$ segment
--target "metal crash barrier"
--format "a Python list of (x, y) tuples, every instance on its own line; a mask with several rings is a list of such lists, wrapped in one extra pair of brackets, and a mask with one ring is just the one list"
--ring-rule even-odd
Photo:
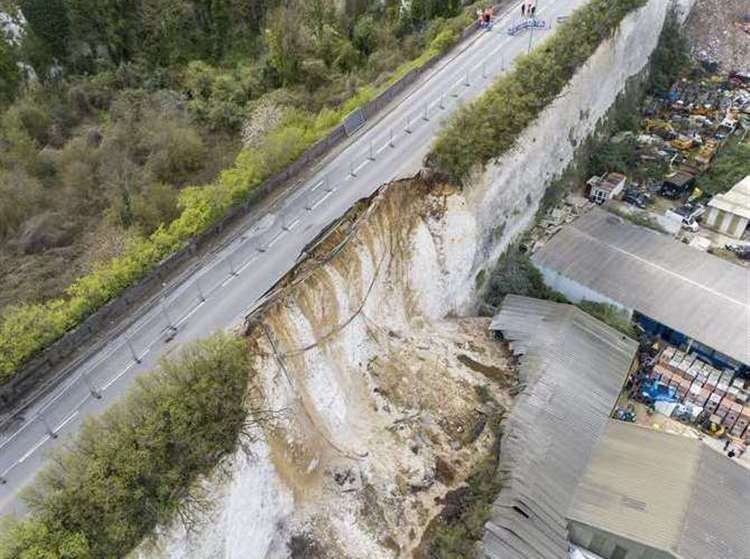
[(519, 21), (521, 22), (513, 23), (508, 29), (508, 34), (512, 36), (517, 34), (524, 30), (529, 29), (546, 29), (547, 25), (545, 21), (541, 19), (533, 18), (529, 18)]

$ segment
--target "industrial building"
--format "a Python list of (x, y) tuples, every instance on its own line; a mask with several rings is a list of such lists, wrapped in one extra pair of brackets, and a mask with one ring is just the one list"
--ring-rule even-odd
[(611, 419), (576, 490), (568, 515), (570, 537), (572, 542), (608, 559), (672, 559), (745, 558), (750, 551), (750, 532), (747, 513), (750, 508), (750, 471), (696, 439), (664, 433)]
[(573, 306), (509, 294), (489, 327), (509, 345), (519, 360), (519, 375), (523, 388), (505, 423), (498, 472), (505, 483), (492, 506), (479, 553), (485, 559), (568, 559), (582, 549), (604, 559), (744, 559), (750, 546), (750, 532), (747, 528), (747, 512), (750, 508), (750, 476), (747, 469), (696, 439), (667, 434), (609, 418), (624, 384), (634, 366), (637, 343)]
[(750, 176), (748, 176), (726, 193), (717, 195), (710, 200), (703, 222), (705, 226), (725, 235), (738, 239), (742, 238), (747, 229), (750, 218)]
[(493, 505), (482, 542), (483, 557), (494, 559), (568, 559), (567, 514), (578, 482), (588, 466), (589, 459), (598, 440), (605, 430), (611, 412), (631, 369), (637, 349), (635, 342), (573, 306), (510, 295), (504, 299), (501, 311), (494, 317), (490, 329), (510, 343), (513, 353), (520, 357), (519, 375), (524, 387), (505, 422), (498, 473), (505, 482)]
[(746, 374), (750, 363), (750, 274), (747, 269), (710, 254), (697, 250), (659, 233), (624, 220), (601, 209), (595, 208), (561, 230), (531, 257), (548, 285), (574, 302), (586, 300), (613, 304), (627, 311), (647, 331), (682, 349), (697, 354), (720, 369), (728, 368)]

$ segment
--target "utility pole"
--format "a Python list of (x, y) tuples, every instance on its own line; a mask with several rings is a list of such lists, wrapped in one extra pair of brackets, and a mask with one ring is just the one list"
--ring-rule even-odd
[(535, 27), (534, 22), (535, 24), (535, 20), (532, 20), (531, 30), (529, 36), (529, 42), (527, 52), (528, 55), (531, 51), (533, 38), (533, 35)]

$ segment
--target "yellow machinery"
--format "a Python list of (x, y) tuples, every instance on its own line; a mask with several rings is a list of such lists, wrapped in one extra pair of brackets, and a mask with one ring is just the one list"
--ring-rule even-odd
[(718, 149), (718, 142), (713, 139), (708, 139), (695, 157), (695, 161), (703, 171), (707, 170), (715, 155)]
[(644, 121), (646, 132), (650, 134), (655, 134), (665, 139), (673, 138), (675, 135), (674, 129), (670, 123), (659, 119), (647, 119)]
[(713, 413), (712, 415), (705, 420), (702, 426), (703, 432), (713, 437), (717, 438), (721, 438), (725, 433), (725, 429), (721, 422), (721, 418)]
[(679, 150), (683, 151), (688, 150), (692, 148), (694, 144), (694, 140), (691, 138), (683, 136), (678, 137), (680, 138), (675, 139), (670, 142), (673, 147)]

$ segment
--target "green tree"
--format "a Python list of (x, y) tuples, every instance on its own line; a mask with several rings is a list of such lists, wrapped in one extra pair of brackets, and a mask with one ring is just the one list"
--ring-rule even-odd
[(268, 26), (265, 32), (265, 42), (267, 51), (268, 65), (275, 73), (276, 80), (282, 85), (293, 84), (300, 79), (300, 64), (303, 48), (301, 37), (301, 27), (298, 14), (294, 8), (286, 6), (280, 6), (271, 12), (268, 19)]
[(0, 103), (8, 103), (14, 99), (20, 78), (15, 54), (2, 33), (0, 33)]
[(20, 4), (21, 10), (29, 26), (34, 33), (45, 45), (51, 56), (61, 60), (65, 60), (70, 34), (70, 23), (67, 7), (64, 0), (21, 0)]

